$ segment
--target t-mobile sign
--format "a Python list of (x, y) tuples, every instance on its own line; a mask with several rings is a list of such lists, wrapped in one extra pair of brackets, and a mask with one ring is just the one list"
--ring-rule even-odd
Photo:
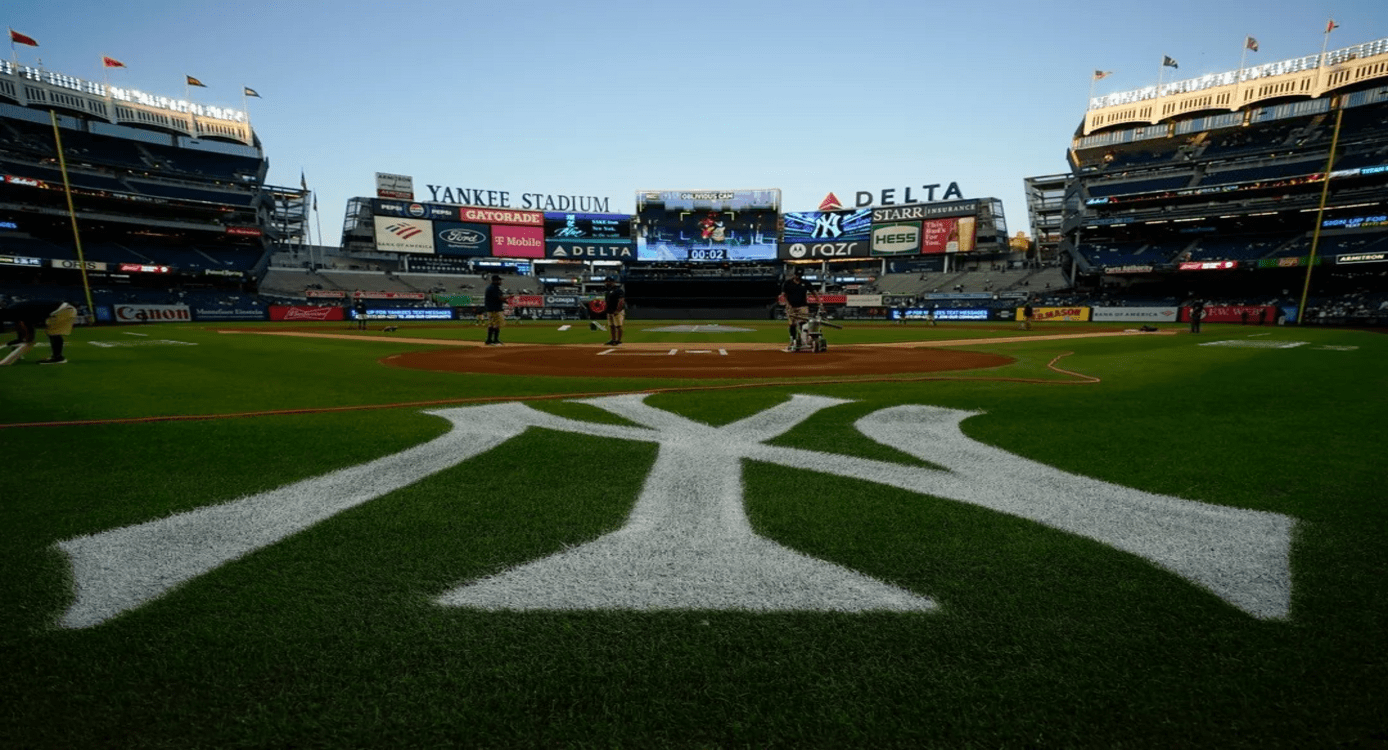
[(544, 227), (500, 225), (492, 225), (492, 241), (493, 255), (499, 257), (544, 258)]

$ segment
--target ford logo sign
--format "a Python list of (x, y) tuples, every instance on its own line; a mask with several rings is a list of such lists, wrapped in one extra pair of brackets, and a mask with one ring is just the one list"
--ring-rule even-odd
[(458, 245), (478, 245), (484, 243), (486, 238), (482, 233), (474, 230), (462, 229), (450, 229), (440, 233), (439, 238), (445, 242)]

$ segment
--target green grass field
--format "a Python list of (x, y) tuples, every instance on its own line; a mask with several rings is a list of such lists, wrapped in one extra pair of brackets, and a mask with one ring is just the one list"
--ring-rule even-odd
[[(474, 326), (410, 327), (362, 341), (218, 333), (250, 324), (79, 328), (60, 367), (33, 366), (45, 349), (0, 372), (0, 447), (6, 462), (0, 504), (0, 747), (417, 747), (424, 746), (1207, 747), (1388, 747), (1388, 507), (1382, 460), (1388, 423), (1388, 337), (1361, 331), (1207, 325), (1204, 334), (994, 343), (1010, 326), (846, 324), (832, 344), (979, 338), (974, 349), (1015, 357), (1016, 364), (952, 378), (707, 389), (739, 383), (465, 375), (389, 368), (379, 358), (420, 347), (391, 337), (482, 339)], [(645, 405), (719, 427), (783, 406), (794, 394), (840, 399), (765, 442), (776, 450), (815, 452), (936, 473), (952, 459), (869, 440), (854, 425), (894, 406), (921, 405), (982, 412), (961, 422), (966, 437), (1029, 460), (1126, 489), (1291, 518), (1289, 615), (1258, 618), (1183, 577), (1107, 543), (975, 504), (766, 460), (740, 461), (746, 519), (760, 538), (935, 602), (935, 611), (750, 611), (734, 609), (492, 609), (438, 604), (443, 593), (587, 544), (624, 526), (658, 460), (657, 444), (534, 426), (493, 447), (240, 556), (90, 627), (63, 627), (78, 584), (59, 542), (175, 517), (390, 457), (446, 436), (450, 422), (424, 412), (503, 397), (557, 418), (633, 430), (630, 417), (551, 395), (650, 391)], [(763, 322), (737, 334), (647, 333), (658, 322), (628, 321), (628, 342), (782, 341), (784, 327)], [(506, 329), (507, 342), (599, 344), (604, 334), (531, 322)], [(1059, 366), (1101, 380), (1083, 385), (1045, 365), (1067, 351)], [(142, 551), (151, 560), (199, 551), (156, 546)], [(738, 462), (735, 452), (712, 446), (707, 462)], [(1043, 324), (1034, 335), (1066, 332), (1065, 324)], [(349, 334), (347, 323), (317, 329)]]

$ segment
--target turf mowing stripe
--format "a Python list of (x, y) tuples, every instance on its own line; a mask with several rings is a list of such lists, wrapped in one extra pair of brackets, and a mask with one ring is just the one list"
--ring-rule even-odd
[(1074, 377), (1078, 380), (1047, 380), (1035, 378), (943, 376), (853, 378), (814, 380), (783, 380), (661, 388), (649, 388), (618, 391), (516, 396), (494, 396), (376, 404), (195, 415), (170, 415), (88, 420), (78, 420), (0, 424), (0, 429), (116, 425), (178, 421), (189, 421), (299, 415), (372, 410), (414, 408), (486, 403), (581, 399), (615, 395), (682, 393), (774, 387), (796, 387), (822, 385), (937, 382), (1003, 382), (1044, 385), (1088, 385), (1103, 382), (1100, 378), (1056, 367), (1055, 363), (1074, 352), (1065, 352), (1055, 356), (1046, 367), (1055, 372)]

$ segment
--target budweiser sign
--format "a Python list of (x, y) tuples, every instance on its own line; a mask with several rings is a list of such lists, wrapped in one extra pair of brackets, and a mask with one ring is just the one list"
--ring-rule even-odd
[(277, 321), (341, 321), (345, 319), (343, 307), (290, 306), (277, 305), (269, 307), (270, 320)]

